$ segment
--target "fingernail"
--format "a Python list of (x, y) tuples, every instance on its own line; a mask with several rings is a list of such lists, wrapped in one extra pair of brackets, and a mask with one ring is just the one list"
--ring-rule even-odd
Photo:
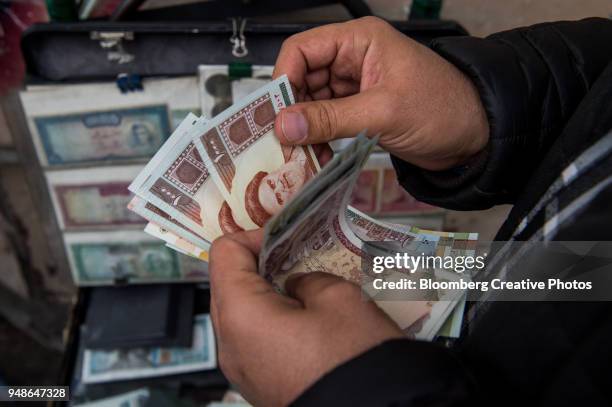
[(284, 136), (288, 142), (293, 143), (299, 143), (303, 141), (307, 138), (308, 130), (308, 124), (303, 114), (296, 112), (283, 112), (281, 126)]

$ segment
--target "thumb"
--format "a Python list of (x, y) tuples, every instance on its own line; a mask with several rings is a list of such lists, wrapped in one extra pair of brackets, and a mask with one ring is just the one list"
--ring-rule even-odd
[(363, 301), (362, 293), (358, 286), (342, 278), (332, 274), (323, 272), (313, 272), (309, 273), (302, 273), (293, 275), (288, 278), (285, 284), (285, 290), (289, 296), (298, 300), (307, 308), (336, 308), (340, 305), (348, 305)]
[(215, 240), (210, 249), (209, 270), (212, 297), (219, 300), (227, 298), (229, 300), (240, 297), (247, 297), (254, 291), (266, 289), (270, 286), (257, 272), (257, 258), (263, 238), (262, 228), (257, 230), (225, 235)]
[(315, 144), (328, 142), (340, 138), (353, 137), (365, 128), (372, 129), (376, 127), (377, 115), (372, 108), (381, 108), (380, 104), (372, 100), (377, 94), (374, 90), (370, 90), (346, 97), (334, 99), (305, 102), (292, 105), (280, 111), (276, 118), (275, 125), (275, 132), (281, 143), (290, 145), (299, 144)]

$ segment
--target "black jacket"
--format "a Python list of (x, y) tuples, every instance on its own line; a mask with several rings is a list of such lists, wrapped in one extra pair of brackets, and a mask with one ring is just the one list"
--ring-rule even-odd
[[(394, 158), (398, 177), (403, 186), (418, 199), (444, 207), (463, 210), (480, 209), (511, 202), (514, 206), (495, 240), (612, 241), (612, 133), (606, 136), (612, 129), (612, 21), (594, 18), (580, 21), (543, 24), (499, 33), (484, 39), (469, 37), (443, 38), (432, 42), (432, 48), (469, 76), (477, 87), (489, 120), (491, 137), (487, 148), (466, 167), (443, 172), (428, 172)], [(580, 405), (612, 405), (612, 303), (540, 302), (488, 302), (472, 321), (460, 340), (449, 349), (437, 344), (402, 340), (389, 341), (336, 368), (322, 378), (295, 401), (296, 406), (360, 406), (539, 405), (543, 406)]]

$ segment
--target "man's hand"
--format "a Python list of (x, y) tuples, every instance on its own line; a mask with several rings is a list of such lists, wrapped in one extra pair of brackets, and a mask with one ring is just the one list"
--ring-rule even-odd
[(286, 287), (290, 297), (279, 294), (257, 272), (257, 259), (263, 234), (262, 230), (223, 236), (214, 242), (210, 251), (211, 315), (216, 334), (220, 366), (228, 378), (250, 402), (257, 406), (273, 407), (286, 405), (291, 402), (325, 373), (342, 363), (389, 339), (403, 337), (402, 332), (374, 303), (363, 301), (359, 287), (329, 274), (317, 273), (300, 276), (289, 280)]
[(274, 78), (285, 73), (296, 89), (298, 103), (283, 110), (276, 118), (275, 131), (283, 144), (316, 144), (355, 135), (365, 128), (369, 134), (381, 134), (380, 145), (391, 153), (409, 162), (429, 170), (442, 170), (461, 164), (484, 148), (488, 141), (489, 127), (480, 98), (472, 82), (450, 63), (429, 49), (403, 35), (381, 19), (367, 17), (345, 23), (328, 25), (294, 35), (284, 42), (275, 65)]

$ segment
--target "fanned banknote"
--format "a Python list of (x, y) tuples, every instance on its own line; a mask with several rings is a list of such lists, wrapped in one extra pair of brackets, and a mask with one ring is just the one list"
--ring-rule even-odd
[(445, 337), (450, 338), (459, 338), (461, 330), (464, 312), (467, 301), (467, 294), (465, 294), (459, 301), (452, 313), (446, 320), (437, 333), (437, 336)]
[(197, 128), (199, 135), (194, 141), (211, 175), (225, 201), (217, 215), (223, 234), (262, 227), (269, 218), (279, 212), (285, 203), (291, 199), (319, 170), (318, 162), (311, 148), (299, 146), (282, 146), (274, 133), (274, 120), (279, 111), (294, 102), (291, 87), (286, 76), (281, 76)]
[[(366, 275), (362, 266), (364, 259), (363, 243), (370, 241), (385, 241), (395, 243), (401, 250), (416, 254), (435, 253), (438, 239), (405, 231), (370, 218), (347, 205), (352, 190), (360, 170), (377, 140), (367, 139), (363, 134), (339, 154), (276, 216), (266, 225), (264, 242), (259, 260), (259, 270), (264, 277), (282, 290), (286, 279), (291, 275), (297, 273), (325, 272), (337, 275), (363, 287), (374, 276)], [(431, 340), (452, 311), (458, 299), (448, 293), (432, 291), (421, 301), (399, 301), (373, 298), (376, 303), (408, 334), (420, 339)], [(445, 278), (453, 278), (450, 272)]]
[(104, 350), (84, 350), (82, 377), (84, 383), (97, 383), (121, 380), (169, 375), (204, 370), (213, 369), (217, 366), (216, 357), (215, 339), (209, 314), (202, 314), (195, 317), (193, 332), (193, 342), (191, 348), (147, 348)]
[[(279, 110), (292, 102), (291, 88), (285, 76), (264, 87), (210, 121), (189, 115), (132, 183), (129, 189), (149, 204), (149, 214), (136, 201), (131, 207), (144, 217), (207, 252), (210, 242), (222, 234), (260, 227), (319, 170), (318, 163), (310, 147), (282, 147), (273, 132), (274, 119)], [(206, 141), (206, 149), (201, 143), (202, 139)], [(159, 212), (153, 217), (151, 211)]]
[[(377, 213), (385, 211), (398, 213), (411, 204), (405, 196), (385, 194), (383, 186), (392, 179), (380, 170), (378, 161), (388, 164), (388, 156), (375, 160), (375, 182), (356, 186), (362, 190), (355, 192), (355, 184), (377, 141), (361, 134), (321, 170), (311, 147), (282, 147), (274, 133), (274, 120), (279, 111), (293, 102), (290, 84), (284, 75), (250, 94), (210, 120), (189, 115), (132, 183), (129, 189), (138, 195), (130, 203), (129, 208), (150, 221), (144, 230), (150, 235), (161, 240), (162, 247), (189, 255), (191, 260), (207, 259), (209, 242), (221, 235), (265, 226), (266, 235), (259, 259), (259, 272), (282, 291), (286, 279), (293, 273), (326, 272), (338, 275), (363, 287), (375, 277), (362, 263), (373, 246), (388, 256), (400, 251), (418, 255), (458, 256), (473, 253), (477, 234), (436, 232), (377, 220), (348, 205), (351, 198), (359, 197), (361, 208)], [(409, 336), (431, 341), (448, 319), (451, 333), (456, 334), (460, 311), (453, 313), (460, 294), (438, 290), (427, 290), (416, 300), (394, 300), (363, 289)], [(444, 270), (435, 270), (434, 277), (438, 280), (453, 280), (456, 276)], [(385, 276), (386, 281), (405, 277), (404, 273), (391, 270)], [(376, 246), (381, 242), (389, 243), (392, 248)], [(245, 81), (244, 89), (257, 84)]]
[(201, 260), (208, 261), (208, 252), (202, 249), (193, 243), (178, 236), (153, 222), (149, 222), (145, 227), (144, 232), (152, 236), (165, 241), (167, 246), (179, 251), (184, 254)]
[(169, 243), (174, 244), (173, 240), (182, 240), (201, 249), (206, 252), (209, 245), (208, 241), (204, 240), (194, 232), (172, 217), (167, 213), (139, 196), (134, 196), (128, 204), (127, 208), (147, 220), (161, 229), (169, 236), (172, 235), (172, 240), (162, 239)]
[(182, 230), (167, 228), (178, 235), (197, 244), (203, 249), (207, 250), (211, 241), (222, 234), (218, 221), (218, 217), (212, 216), (224, 203), (221, 195), (192, 140), (196, 133), (197, 126), (202, 124), (203, 119), (198, 119), (193, 115), (189, 115), (174, 132), (169, 139), (131, 184), (128, 188), (144, 200), (150, 203), (184, 226), (192, 234), (199, 238), (195, 242), (192, 236)]

